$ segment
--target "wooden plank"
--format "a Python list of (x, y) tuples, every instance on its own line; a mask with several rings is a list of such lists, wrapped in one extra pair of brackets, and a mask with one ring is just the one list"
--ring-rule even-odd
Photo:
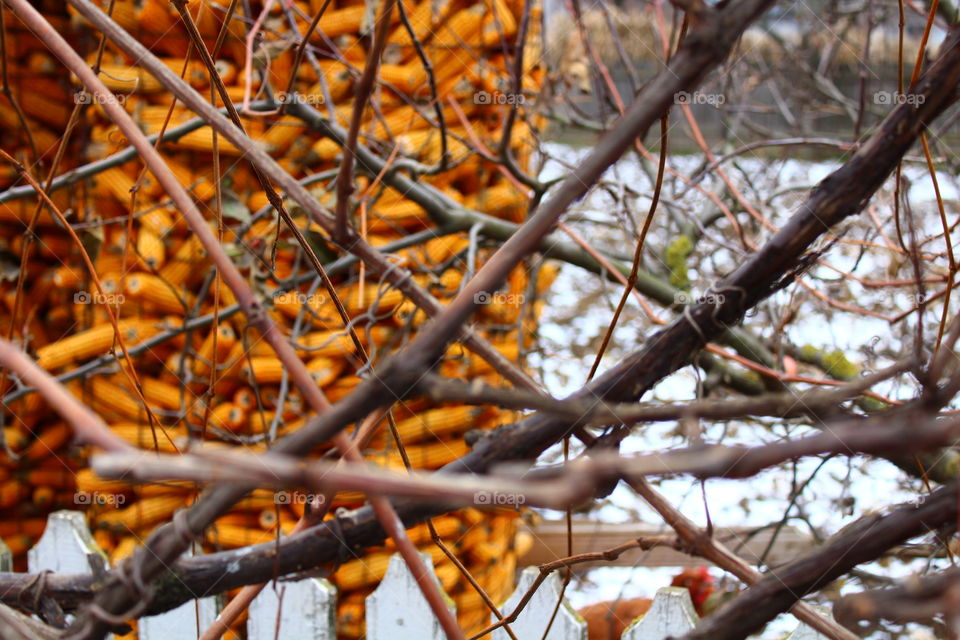
[(105, 571), (108, 566), (106, 555), (96, 544), (87, 526), (83, 512), (62, 510), (49, 514), (45, 530), (36, 545), (28, 551), (28, 570), (32, 573), (42, 572), (91, 574), (97, 571)]
[[(178, 607), (155, 616), (140, 618), (138, 625), (138, 640), (194, 640), (213, 624), (217, 616), (218, 610), (218, 602), (216, 597), (211, 596), (192, 600), (184, 603)], [(193, 557), (196, 545), (192, 545), (191, 549), (184, 554), (185, 557)]]
[(335, 608), (337, 592), (334, 586), (325, 579), (307, 578), (297, 581), (278, 581), (267, 585), (251, 603), (247, 624), (248, 640), (273, 640), (278, 637), (287, 640), (335, 640)]
[[(98, 547), (86, 523), (84, 512), (61, 510), (48, 514), (46, 527), (36, 545), (27, 552), (28, 570), (31, 574), (46, 571), (57, 573), (92, 574), (97, 575), (106, 571), (109, 565), (105, 552)], [(74, 617), (70, 614), (66, 618), (68, 623), (73, 621)], [(113, 634), (109, 634), (105, 637), (109, 640), (114, 638)]]
[[(398, 552), (390, 557), (387, 573), (380, 584), (367, 598), (365, 615), (367, 638), (371, 640), (397, 640), (401, 638), (415, 638), (419, 640), (446, 640), (446, 636), (409, 569)], [(440, 583), (435, 574), (431, 558), (428, 554), (420, 553), (427, 570), (438, 587)], [(452, 600), (447, 597), (449, 610), (455, 613), (455, 606)]]
[[(576, 519), (573, 523), (573, 554), (602, 551), (640, 537), (666, 534), (670, 529), (636, 524), (615, 524)], [(567, 527), (563, 521), (546, 521), (530, 527), (534, 542), (529, 552), (521, 558), (521, 565), (538, 565), (553, 561), (567, 556)], [(625, 552), (617, 560), (578, 564), (573, 568), (578, 571), (595, 566), (687, 567), (709, 564), (705, 560), (663, 547), (645, 551), (637, 549)], [(756, 564), (770, 542), (772, 531), (768, 529), (761, 531), (750, 537), (751, 528), (716, 528), (714, 535), (749, 563)], [(779, 533), (776, 544), (767, 556), (767, 563), (773, 565), (785, 564), (814, 547), (812, 539), (793, 527), (784, 527)]]
[(0, 538), (0, 571), (5, 572), (13, 572), (13, 556), (8, 546)]
[(646, 614), (632, 623), (625, 631), (622, 636), (623, 640), (665, 640), (671, 637), (679, 637), (694, 629), (699, 621), (699, 617), (694, 609), (689, 593), (686, 588), (670, 587), (659, 589), (650, 608)]
[[(587, 640), (587, 630), (585, 621), (571, 606), (562, 593), (559, 575), (555, 572), (548, 576), (531, 598), (526, 606), (510, 626), (516, 637), (522, 640), (531, 639), (558, 640)], [(539, 576), (539, 570), (534, 567), (529, 567), (522, 572), (517, 588), (513, 594), (500, 609), (505, 615), (515, 610), (520, 601)], [(502, 627), (492, 633), (493, 640), (509, 640), (510, 637)], [(495, 615), (491, 614), (491, 622), (498, 621)], [(549, 623), (549, 631), (545, 635)]]

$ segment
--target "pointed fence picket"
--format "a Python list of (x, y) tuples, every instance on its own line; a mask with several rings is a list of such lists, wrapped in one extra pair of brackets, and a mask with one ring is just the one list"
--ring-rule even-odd
[[(250, 640), (335, 640), (336, 589), (326, 580), (309, 577), (297, 580), (279, 580), (266, 586), (248, 608), (247, 635)], [(366, 627), (368, 640), (391, 640), (408, 637), (429, 640), (443, 640), (442, 630), (402, 558), (394, 554), (381, 584), (366, 598)], [(28, 570), (100, 574), (108, 569), (107, 556), (96, 545), (81, 512), (60, 511), (50, 514), (47, 527), (37, 544), (28, 553)], [(544, 581), (510, 627), (517, 638), (543, 638), (549, 624), (546, 640), (586, 640), (586, 624), (561, 594), (561, 580), (554, 573)], [(664, 640), (671, 636), (680, 636), (694, 628), (699, 621), (686, 588), (667, 587), (659, 590), (647, 614), (633, 622), (623, 634), (622, 640)], [(214, 621), (218, 610), (218, 598), (208, 597), (189, 602), (176, 609), (157, 616), (142, 618), (138, 624), (140, 640), (193, 640)], [(511, 612), (540, 574), (537, 568), (531, 566), (521, 573), (517, 589), (500, 610), (505, 614)], [(823, 636), (805, 625), (799, 625), (787, 640), (825, 640)], [(0, 570), (10, 571), (12, 560), (9, 550), (0, 541)], [(505, 630), (499, 629), (492, 634), (492, 640), (501, 640), (509, 637)], [(421, 554), (428, 569), (433, 573), (433, 565), (428, 554)], [(455, 603), (448, 599), (449, 609), (455, 612)], [(825, 609), (817, 608), (822, 615), (829, 616)]]

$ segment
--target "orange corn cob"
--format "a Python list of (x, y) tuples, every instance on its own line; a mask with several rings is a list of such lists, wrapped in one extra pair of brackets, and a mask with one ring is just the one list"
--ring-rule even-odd
[(139, 542), (137, 538), (133, 536), (125, 536), (116, 544), (114, 548), (109, 554), (111, 565), (116, 566), (120, 560), (131, 555), (139, 545)]
[[(118, 423), (111, 425), (111, 431), (117, 436), (127, 442), (139, 448), (147, 450), (155, 450), (155, 444), (152, 431), (148, 425), (129, 423)], [(176, 441), (187, 436), (186, 431), (181, 428), (156, 426), (156, 445), (161, 453), (175, 453), (179, 451), (178, 447), (171, 443), (171, 439)]]
[(261, 356), (257, 357), (251, 357), (248, 362), (241, 366), (241, 374), (244, 379), (255, 381), (258, 385), (277, 383), (281, 381), (283, 374), (283, 366), (279, 358), (267, 356)]
[(71, 429), (64, 423), (57, 423), (53, 425), (45, 428), (40, 434), (27, 448), (23, 455), (22, 459), (27, 461), (36, 462), (49, 456), (64, 446), (69, 439), (72, 433)]
[(3, 540), (13, 556), (20, 556), (26, 553), (29, 549), (33, 547), (36, 542), (37, 538), (22, 534), (17, 534), (9, 537), (4, 537)]
[(53, 488), (44, 486), (40, 486), (33, 489), (31, 497), (31, 501), (33, 505), (39, 508), (49, 508), (54, 504), (55, 498), (55, 493)]
[[(412, 466), (421, 469), (436, 469), (465, 455), (470, 450), (462, 438), (455, 438), (448, 441), (421, 445), (414, 445), (405, 447), (406, 452)], [(381, 465), (400, 469), (404, 468), (404, 463), (398, 452), (390, 451), (391, 452), (373, 453), (366, 455), (368, 460)]]
[(509, 43), (517, 31), (517, 22), (512, 12), (504, 0), (494, 0), (488, 2), (489, 8), (483, 20), (481, 37), (483, 46), (492, 48), (500, 46), (504, 42)]
[(318, 387), (325, 387), (335, 380), (343, 368), (343, 360), (333, 360), (322, 356), (313, 359), (308, 362), (306, 366), (311, 375)]
[[(353, 82), (353, 78), (349, 71), (341, 65), (337, 64), (324, 70), (324, 79), (331, 99), (335, 102), (340, 101), (349, 95)], [(306, 94), (313, 104), (322, 104), (325, 98), (319, 81), (309, 89)]]
[(138, 232), (137, 237), (137, 253), (147, 268), (151, 270), (156, 270), (163, 266), (165, 259), (165, 247), (162, 237), (147, 227), (141, 227)]
[(137, 21), (140, 28), (148, 30), (154, 33), (158, 33), (163, 34), (173, 29), (179, 22), (175, 16), (175, 12), (169, 4), (163, 0), (144, 0), (137, 14)]
[(18, 426), (3, 427), (3, 436), (6, 446), (14, 452), (18, 452), (24, 450), (29, 443), (29, 437), (27, 433)]
[(19, 534), (34, 538), (39, 538), (43, 531), (46, 525), (46, 518), (9, 518), (0, 520), (0, 537), (5, 538)]
[(343, 35), (356, 33), (360, 30), (367, 8), (363, 5), (356, 5), (356, 6), (330, 11), (329, 8), (321, 18), (316, 31), (322, 31), (327, 37), (332, 38)]
[(487, 409), (465, 405), (460, 405), (433, 409), (418, 414), (414, 417), (397, 422), (397, 430), (404, 443), (412, 443), (430, 439), (435, 439), (451, 433), (459, 433), (474, 427), (481, 417), (488, 413)]
[(241, 409), (231, 403), (222, 403), (211, 411), (210, 416), (209, 424), (214, 426), (232, 431), (237, 431), (247, 424), (246, 413)]
[[(37, 364), (46, 369), (54, 369), (72, 362), (104, 353), (113, 345), (114, 331), (111, 325), (105, 324), (94, 327), (45, 346), (37, 350)], [(118, 326), (125, 343), (129, 346), (135, 345), (158, 333), (159, 329), (151, 322), (132, 320), (130, 321), (119, 321)]]
[(295, 139), (303, 134), (306, 128), (301, 119), (291, 116), (285, 116), (275, 122), (261, 135), (257, 139), (261, 141), (272, 154), (281, 153), (286, 150)]
[(54, 489), (63, 489), (74, 488), (76, 481), (76, 476), (73, 470), (63, 466), (55, 467), (36, 468), (28, 471), (22, 476), (24, 482), (31, 486), (44, 486)]
[[(447, 0), (443, 0), (439, 3), (429, 2), (417, 2), (412, 11), (408, 12), (408, 19), (415, 35), (422, 42), (427, 42), (433, 34), (441, 20), (445, 18), (451, 3)], [(405, 25), (401, 24), (394, 28), (387, 40), (387, 44), (407, 49), (405, 57), (414, 56), (413, 42)]]
[(199, 376), (204, 376), (209, 374), (211, 366), (215, 361), (218, 365), (224, 363), (237, 340), (236, 334), (228, 324), (219, 324), (215, 331), (210, 331), (196, 354), (194, 362), (194, 373)]
[(193, 307), (193, 296), (185, 293), (182, 298), (163, 277), (145, 273), (136, 273), (126, 277), (125, 291), (131, 298), (145, 304), (162, 313), (178, 313), (183, 314)]
[(216, 546), (229, 549), (242, 547), (271, 541), (276, 538), (276, 533), (269, 531), (264, 531), (258, 528), (250, 528), (231, 525), (224, 525), (209, 528), (205, 535), (207, 542)]
[(135, 185), (135, 180), (122, 169), (118, 167), (104, 171), (96, 176), (95, 181), (97, 191), (105, 195), (111, 196), (124, 205), (129, 204), (132, 196), (132, 191)]
[[(166, 282), (176, 287), (180, 286), (192, 275), (197, 273), (206, 261), (207, 255), (198, 238), (194, 235), (190, 235), (176, 250), (170, 259), (160, 271), (160, 277)], [(182, 306), (177, 310), (182, 313)]]
[(463, 48), (481, 46), (480, 32), (488, 9), (481, 3), (462, 9), (441, 24), (431, 42), (433, 46), (453, 52), (456, 57), (471, 57)]
[(98, 526), (117, 532), (130, 531), (140, 531), (149, 526), (169, 519), (176, 510), (187, 505), (182, 495), (174, 494), (143, 498), (126, 508), (101, 513), (95, 519)]
[(174, 410), (178, 410), (181, 405), (181, 399), (183, 392), (180, 387), (152, 378), (141, 377), (140, 380), (144, 396), (150, 405), (163, 409)]
[(0, 508), (9, 508), (29, 498), (31, 494), (31, 488), (17, 479), (10, 479), (0, 484)]
[(116, 546), (116, 541), (113, 535), (109, 531), (102, 529), (98, 529), (92, 532), (93, 537), (96, 544), (99, 548), (107, 552), (109, 558), (109, 554), (113, 551)]

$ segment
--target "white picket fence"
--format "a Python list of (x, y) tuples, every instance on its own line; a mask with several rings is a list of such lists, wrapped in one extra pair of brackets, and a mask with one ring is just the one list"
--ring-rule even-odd
[[(295, 581), (278, 581), (265, 587), (250, 606), (247, 627), (249, 640), (335, 640), (336, 589), (325, 579), (307, 578)], [(366, 600), (366, 627), (368, 640), (395, 640), (399, 638), (416, 638), (420, 640), (445, 640), (442, 630), (401, 557), (395, 554), (390, 560), (386, 576)], [(97, 573), (108, 568), (106, 553), (97, 547), (80, 511), (59, 511), (51, 514), (42, 537), (28, 553), (28, 571), (34, 573), (47, 570), (66, 573)], [(699, 620), (686, 589), (670, 587), (659, 589), (648, 613), (635, 621), (623, 634), (622, 640), (663, 640), (670, 636), (679, 636), (694, 628)], [(142, 618), (137, 625), (140, 640), (193, 640), (216, 619), (219, 604), (217, 598), (209, 597), (185, 603), (176, 609), (157, 616)], [(542, 638), (560, 595), (561, 583), (556, 573), (546, 579), (510, 628), (520, 640)], [(564, 598), (545, 640), (587, 640), (587, 631), (584, 621)], [(512, 611), (539, 574), (537, 567), (530, 567), (522, 571), (516, 591), (500, 609), (505, 615)], [(803, 624), (788, 636), (788, 640), (825, 640), (823, 636)], [(5, 547), (0, 553), (0, 570), (9, 571), (12, 562)], [(492, 640), (506, 640), (510, 637), (502, 628), (492, 633)], [(429, 555), (421, 554), (430, 570), (433, 566)], [(455, 604), (450, 599), (449, 608), (454, 612)]]

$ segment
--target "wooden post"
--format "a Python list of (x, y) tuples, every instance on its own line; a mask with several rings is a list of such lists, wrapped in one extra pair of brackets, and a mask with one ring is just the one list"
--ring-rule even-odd
[[(557, 573), (553, 573), (543, 582), (514, 622), (510, 624), (511, 629), (519, 639), (536, 638), (543, 638), (549, 622), (554, 619), (544, 640), (587, 640), (587, 630), (585, 621), (571, 606), (565, 597), (561, 600), (561, 583)], [(540, 574), (536, 567), (529, 567), (522, 572), (517, 588), (500, 610), (504, 616), (511, 614), (524, 595)], [(509, 635), (501, 628), (493, 632), (493, 640), (509, 640)], [(495, 623), (496, 619), (491, 613), (491, 621)], [(556, 605), (560, 601), (559, 609)]]
[[(184, 603), (176, 608), (158, 615), (141, 618), (138, 622), (138, 640), (160, 640), (178, 638), (185, 640), (193, 640), (214, 623), (218, 612), (218, 603), (216, 597), (206, 597), (192, 600)], [(184, 554), (188, 556), (194, 555), (192, 550)]]
[(32, 574), (48, 570), (57, 573), (94, 574), (106, 571), (108, 564), (106, 554), (98, 547), (89, 530), (82, 512), (77, 511), (61, 510), (50, 514), (43, 534), (35, 546), (28, 551), (28, 569)]
[[(394, 640), (402, 638), (414, 638), (418, 640), (447, 640), (445, 635), (416, 582), (399, 553), (390, 558), (386, 574), (378, 587), (366, 600), (366, 631), (368, 640)], [(421, 557), (433, 580), (439, 585), (439, 581), (434, 573), (432, 560), (428, 554), (420, 553)], [(447, 597), (449, 611), (455, 612), (455, 604)]]
[(687, 589), (678, 587), (665, 587), (658, 590), (653, 602), (646, 614), (633, 622), (623, 633), (622, 640), (663, 640), (672, 636), (681, 636), (693, 629), (700, 620), (694, 608)]
[[(83, 513), (78, 511), (61, 510), (49, 514), (44, 532), (34, 547), (27, 551), (28, 572), (37, 573), (48, 571), (59, 573), (88, 574), (100, 575), (108, 569), (108, 558), (95, 542), (88, 527)], [(72, 616), (67, 616), (68, 621), (73, 620)]]
[(0, 538), (0, 571), (5, 572), (13, 572), (13, 556), (11, 551), (7, 545)]
[(321, 579), (309, 578), (296, 581), (278, 581), (267, 584), (250, 605), (247, 626), (248, 640), (273, 640), (278, 637), (287, 640), (336, 640), (335, 623), (336, 589), (329, 581)]

